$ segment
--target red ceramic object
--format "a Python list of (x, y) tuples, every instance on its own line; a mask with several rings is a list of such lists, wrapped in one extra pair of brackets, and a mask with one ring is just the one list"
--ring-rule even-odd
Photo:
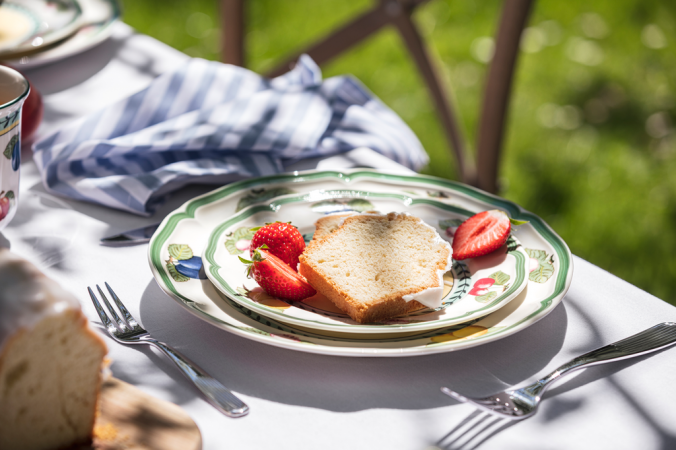
[(28, 142), (37, 130), (42, 120), (44, 109), (42, 97), (38, 90), (31, 84), (31, 90), (23, 106), (21, 129), (22, 135), (22, 139), (24, 142)]
[(29, 83), (31, 90), (23, 106), (21, 130), (22, 135), (21, 139), (26, 142), (32, 137), (37, 130), (43, 118), (44, 108), (41, 94), (39, 92), (26, 77)]

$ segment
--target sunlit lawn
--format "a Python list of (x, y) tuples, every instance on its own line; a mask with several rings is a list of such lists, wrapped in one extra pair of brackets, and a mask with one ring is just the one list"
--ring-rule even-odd
[[(568, 243), (573, 253), (676, 305), (676, 208), (676, 134), (673, 127), (676, 114), (676, 3), (635, 0), (595, 2), (537, 2), (520, 56), (501, 173), (501, 195), (542, 216)], [(433, 0), (418, 11), (415, 18), (427, 37), (449, 83), (470, 148), (474, 145), (481, 94), (500, 2)], [(456, 179), (452, 158), (427, 93), (396, 32), (388, 28), (323, 68), (325, 77), (348, 73), (354, 74), (411, 126), (433, 160), (424, 173)], [(259, 73), (271, 68), (284, 56), (372, 5), (366, 0), (247, 0), (247, 66)], [(125, 22), (191, 55), (218, 60), (219, 30), (216, 0), (125, 0)]]

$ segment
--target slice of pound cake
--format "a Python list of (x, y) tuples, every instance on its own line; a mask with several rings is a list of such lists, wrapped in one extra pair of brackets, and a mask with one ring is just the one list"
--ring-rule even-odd
[(357, 214), (344, 217), (340, 227), (307, 248), (300, 258), (299, 271), (316, 290), (324, 295), (356, 321), (361, 323), (376, 322), (412, 312), (425, 306), (435, 308), (440, 306), (443, 294), (443, 274), (451, 268), (452, 251), (449, 243), (442, 239), (433, 228), (418, 218), (407, 214), (390, 213), (386, 215), (376, 214)]
[(87, 444), (92, 437), (106, 347), (101, 338), (90, 329), (77, 299), (39, 271), (35, 266), (4, 249), (0, 249), (0, 449), (44, 450), (65, 448), (75, 444)]

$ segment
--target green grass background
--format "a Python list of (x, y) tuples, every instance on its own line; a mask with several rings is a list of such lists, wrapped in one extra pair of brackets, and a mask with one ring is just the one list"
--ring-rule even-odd
[[(637, 0), (609, 0), (593, 2), (575, 1), (565, 2), (536, 2), (518, 64), (500, 175), (501, 195), (542, 216), (566, 241), (574, 253), (665, 300), (676, 305), (676, 147), (676, 2)], [(474, 147), (490, 37), (494, 36), (501, 2), (483, 0), (467, 1), (433, 0), (419, 9), (414, 16), (441, 68), (460, 116), (469, 148)], [(348, 73), (356, 76), (410, 125), (432, 159), (424, 173), (456, 180), (455, 165), (427, 92), (395, 29), (385, 29), (322, 68), (326, 77)], [(318, 38), (373, 4), (368, 0), (248, 0), (247, 4), (247, 67), (260, 73), (270, 69), (287, 54)], [(134, 28), (193, 56), (219, 60), (220, 29), (217, 0), (124, 0), (124, 20)]]

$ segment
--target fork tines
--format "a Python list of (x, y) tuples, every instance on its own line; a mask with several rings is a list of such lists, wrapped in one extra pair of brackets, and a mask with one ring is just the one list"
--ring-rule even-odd
[(96, 295), (90, 287), (87, 288), (98, 314), (107, 330), (111, 334), (122, 332), (139, 331), (143, 330), (124, 305), (112, 289), (106, 281), (105, 285), (124, 319), (122, 320), (110, 303), (100, 286), (95, 285), (108, 310), (117, 324), (117, 328), (111, 320), (106, 312), (101, 305)]

